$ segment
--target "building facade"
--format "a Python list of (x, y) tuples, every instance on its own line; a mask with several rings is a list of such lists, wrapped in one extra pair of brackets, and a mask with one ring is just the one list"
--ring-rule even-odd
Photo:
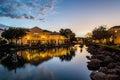
[(115, 44), (120, 45), (120, 26), (115, 26), (111, 28), (107, 31), (110, 31), (112, 34), (112, 38), (111, 36), (110, 41), (114, 43)]
[(37, 27), (34, 27), (30, 29), (27, 31), (26, 37), (25, 35), (23, 38), (19, 40), (19, 44), (23, 44), (23, 45), (27, 44), (32, 45), (40, 45), (38, 44), (42, 45), (46, 44), (47, 45), (53, 44), (54, 45), (59, 45), (67, 43), (65, 42), (69, 40), (65, 37), (56, 32), (52, 32), (47, 30), (43, 30)]

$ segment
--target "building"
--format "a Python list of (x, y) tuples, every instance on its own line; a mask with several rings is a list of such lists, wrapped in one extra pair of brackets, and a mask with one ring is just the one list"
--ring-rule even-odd
[(110, 42), (111, 41), (115, 44), (120, 45), (120, 26), (115, 26), (111, 28), (107, 31), (110, 31), (112, 33), (112, 37), (110, 38)]
[(27, 31), (26, 37), (25, 35), (22, 39), (20, 39), (18, 43), (21, 44), (37, 45), (39, 44), (42, 45), (44, 44), (48, 45), (52, 44), (57, 45), (65, 44), (68, 39), (65, 37), (56, 32), (53, 32), (46, 30), (41, 29), (37, 27), (34, 27), (32, 28)]

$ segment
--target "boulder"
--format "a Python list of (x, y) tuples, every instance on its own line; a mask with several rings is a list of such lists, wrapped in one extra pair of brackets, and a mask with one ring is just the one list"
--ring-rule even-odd
[(116, 69), (109, 69), (107, 70), (107, 74), (119, 74), (119, 69), (115, 68)]
[(114, 60), (115, 60), (120, 62), (120, 55), (115, 55), (113, 56)]
[(117, 62), (116, 65), (120, 66), (120, 62)]
[(89, 70), (95, 70), (99, 69), (101, 61), (97, 59), (91, 59), (90, 63), (89, 61), (87, 66)]
[(100, 72), (107, 73), (107, 67), (100, 67), (100, 69), (98, 71)]
[(112, 62), (113, 63), (109, 63), (107, 66), (108, 70), (109, 69), (115, 68), (117, 64)]
[(113, 74), (109, 74), (106, 76), (106, 80), (120, 80), (120, 76), (118, 75)]
[(94, 80), (105, 80), (106, 76), (106, 74), (101, 72), (92, 72), (90, 75), (91, 79)]
[(98, 49), (94, 46), (89, 46), (87, 51), (91, 53), (92, 54), (96, 54), (97, 50)]
[(106, 56), (110, 56), (112, 53), (108, 51), (104, 51), (106, 50), (99, 52), (99, 54), (102, 54)]
[(117, 64), (115, 68), (120, 69), (120, 66), (118, 65)]
[(105, 59), (105, 55), (101, 54), (96, 54), (98, 55), (94, 55), (90, 58), (93, 59), (98, 59), (103, 61)]
[(90, 60), (91, 60), (91, 57), (90, 56), (86, 56), (87, 59)]
[(97, 58), (100, 60), (104, 60), (105, 59), (105, 55), (101, 54), (96, 56), (98, 57)]
[(108, 65), (108, 64), (112, 62), (113, 60), (110, 56), (106, 56), (104, 60), (104, 64)]
[(117, 70), (117, 74), (120, 75), (120, 66), (116, 66), (115, 70), (116, 69)]
[(99, 47), (101, 48), (97, 48), (99, 49), (97, 50), (99, 53), (105, 50), (105, 48), (103, 47)]

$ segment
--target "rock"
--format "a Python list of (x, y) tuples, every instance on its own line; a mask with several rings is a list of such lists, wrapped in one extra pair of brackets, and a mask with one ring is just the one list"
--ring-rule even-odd
[(90, 74), (90, 78), (93, 80), (94, 80), (94, 75), (97, 73), (94, 71)]
[(119, 55), (115, 55), (114, 57), (113, 55), (114, 60), (115, 60), (120, 62), (120, 56)]
[(120, 76), (118, 75), (113, 74), (109, 74), (106, 76), (106, 80), (120, 80)]
[(116, 69), (109, 69), (107, 70), (107, 74), (119, 74), (119, 69), (115, 68)]
[(105, 55), (107, 56), (111, 56), (112, 54), (112, 53), (108, 51), (104, 51)]
[(107, 67), (100, 67), (100, 69), (98, 71), (100, 72), (107, 73)]
[(117, 70), (117, 74), (120, 75), (120, 66), (116, 66), (115, 70), (116, 69)]
[(97, 51), (100, 52), (104, 51), (106, 49), (104, 47), (100, 47), (100, 49), (99, 47)]
[(107, 66), (108, 69), (111, 69), (116, 67), (116, 63), (115, 63), (111, 62), (113, 63), (109, 63)]
[(110, 56), (112, 53), (108, 51), (104, 51), (106, 50), (99, 52), (99, 54), (102, 54), (106, 56)]
[[(93, 46), (92, 45), (89, 49), (89, 51), (92, 55), (91, 57), (89, 56), (85, 56), (90, 60), (92, 61), (88, 62), (88, 66), (87, 64), (88, 69), (93, 70), (98, 70), (98, 72), (92, 72), (90, 75), (91, 79), (94, 80), (120, 80), (120, 55), (114, 52), (113, 53), (106, 50), (104, 49), (106, 48), (100, 48)], [(103, 66), (105, 67), (102, 67)]]
[(115, 68), (120, 69), (120, 66), (118, 65), (115, 66), (117, 67)]
[(87, 59), (90, 60), (91, 60), (91, 57), (90, 56), (86, 56)]
[(106, 56), (104, 60), (104, 64), (108, 65), (108, 64), (112, 62), (113, 60), (110, 56)]
[(87, 51), (91, 53), (92, 54), (96, 54), (97, 50), (98, 49), (94, 46), (89, 46)]
[(117, 62), (116, 65), (120, 66), (120, 62)]
[(101, 61), (97, 59), (91, 59), (90, 63), (89, 61), (87, 67), (89, 67), (87, 68), (91, 70), (95, 70), (99, 69)]
[(105, 80), (106, 74), (101, 72), (92, 72), (90, 75), (91, 79), (96, 80)]
[(98, 59), (103, 61), (105, 59), (105, 55), (101, 54), (96, 54), (98, 55), (94, 55), (90, 58), (93, 59)]
[(104, 60), (105, 58), (106, 57), (102, 54), (98, 55), (97, 54), (97, 58), (100, 60)]

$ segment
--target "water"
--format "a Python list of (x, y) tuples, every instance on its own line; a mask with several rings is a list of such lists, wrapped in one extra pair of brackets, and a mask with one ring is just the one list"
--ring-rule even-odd
[(89, 71), (87, 67), (87, 63), (86, 62), (88, 61), (86, 57), (87, 55), (91, 55), (86, 51), (86, 47), (85, 45), (82, 49), (78, 46), (80, 45), (76, 45), (76, 48), (74, 45), (74, 50), (70, 48), (55, 48), (47, 50), (42, 51), (38, 50), (33, 50), (19, 51), (16, 53), (17, 57), (17, 58), (12, 55), (6, 54), (5, 55), (7, 56), (2, 57), (0, 61), (1, 62), (0, 67), (0, 80), (91, 80), (89, 76), (91, 72), (92, 71)]

